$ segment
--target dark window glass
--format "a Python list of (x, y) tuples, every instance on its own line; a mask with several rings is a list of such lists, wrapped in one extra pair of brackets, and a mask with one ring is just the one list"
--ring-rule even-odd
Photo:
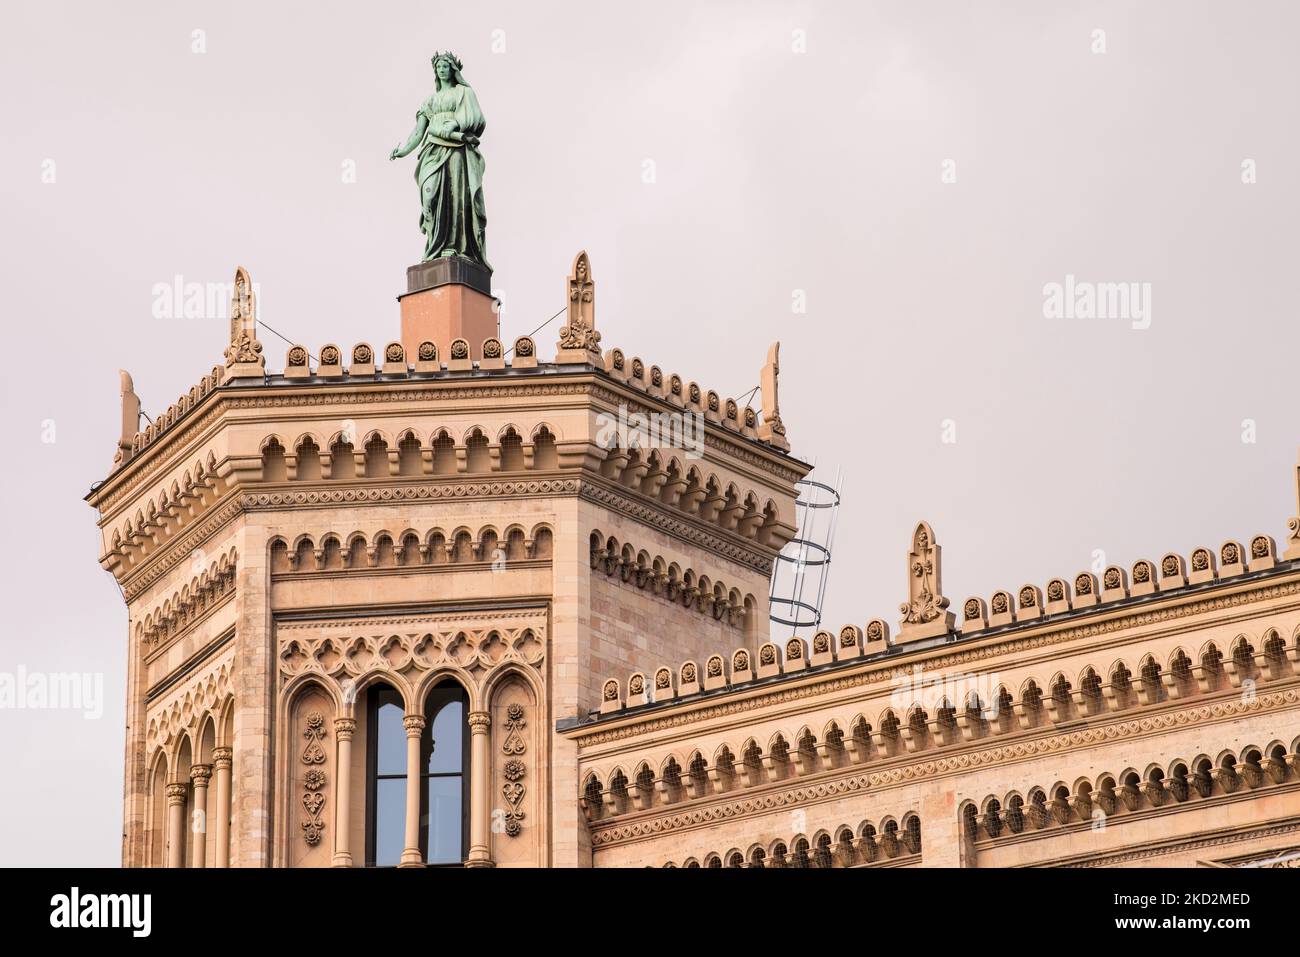
[(394, 866), (399, 863), (405, 840), (406, 736), (403, 725), (404, 709), (400, 695), (392, 688), (377, 685), (368, 694), (368, 774), (367, 865), (372, 866)]
[(378, 774), (404, 777), (406, 772), (406, 734), (403, 726), (404, 710), (400, 699), (395, 692), (383, 688), (379, 696), (384, 699), (377, 709), (378, 730), (376, 770)]
[(467, 850), (468, 803), (466, 761), (468, 748), (467, 697), (459, 685), (449, 684), (436, 687), (430, 692), (426, 708), (426, 728), (422, 744), (424, 777), (421, 829), (424, 857), (428, 864), (462, 864)]

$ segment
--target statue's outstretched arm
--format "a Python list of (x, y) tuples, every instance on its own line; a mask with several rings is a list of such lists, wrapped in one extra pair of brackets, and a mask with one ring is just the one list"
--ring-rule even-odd
[(421, 112), (417, 117), (415, 126), (407, 140), (404, 144), (393, 149), (390, 155), (390, 161), (407, 155), (418, 145), (423, 141), (428, 125), (427, 117)]

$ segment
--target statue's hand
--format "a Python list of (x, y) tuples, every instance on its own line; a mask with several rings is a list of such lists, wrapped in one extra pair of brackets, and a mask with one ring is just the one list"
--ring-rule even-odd
[(479, 144), (479, 139), (476, 135), (470, 134), (463, 134), (463, 142), (471, 146), (477, 147)]
[(397, 159), (401, 154), (401, 146), (394, 148), (391, 152), (389, 157), (390, 161)]

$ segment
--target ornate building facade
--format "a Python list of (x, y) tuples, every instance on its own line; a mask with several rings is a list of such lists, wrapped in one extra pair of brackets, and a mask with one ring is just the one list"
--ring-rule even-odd
[(236, 274), (227, 360), (141, 432), (133, 384), (123, 372), (123, 429), (113, 470), (88, 496), (102, 531), (101, 563), (120, 583), (129, 611), (129, 651), (123, 863), (129, 866), (852, 866), (1175, 865), (1286, 862), (1300, 850), (1300, 519), (1292, 518), (1282, 549), (1267, 534), (970, 598), (950, 611), (934, 530), (919, 522), (899, 567), (908, 588), (896, 627), (881, 619), (781, 642), (770, 640), (766, 594), (775, 556), (794, 534), (796, 485), (809, 468), (790, 453), (777, 401), (775, 349), (764, 368), (761, 410), (747, 407), (600, 343), (590, 262), (580, 253), (567, 282), (568, 317), (550, 362), (528, 336), (503, 347), (481, 288), (425, 263), (402, 302), (402, 338), (382, 347), (290, 347), (282, 373), (267, 373), (248, 274)]

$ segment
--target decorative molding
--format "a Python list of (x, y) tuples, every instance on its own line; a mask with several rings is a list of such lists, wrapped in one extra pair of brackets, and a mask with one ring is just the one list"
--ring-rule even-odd
[[(663, 706), (648, 705), (644, 718), (628, 708), (609, 721), (629, 722), (602, 731), (599, 720), (566, 732), (587, 748), (716, 718), (734, 716), (769, 706), (847, 691), (910, 676), (915, 659), (900, 654), (867, 663), (864, 670), (842, 675), (838, 668), (810, 681), (804, 673), (796, 672), (785, 675), (780, 681), (805, 680), (807, 684), (754, 694), (728, 702), (725, 698), (751, 691), (745, 684), (716, 689), (717, 703), (695, 708), (693, 701), (681, 705), (682, 711), (665, 714)], [(1103, 636), (1133, 628), (1300, 594), (1300, 580), (1277, 585), (1267, 585), (1220, 597), (1181, 603), (1153, 611), (1138, 611), (1103, 621), (1062, 628), (1034, 624), (1035, 631), (1044, 627), (1042, 634), (1019, 638), (1014, 631), (977, 648), (946, 653), (925, 659), (926, 668), (936, 672), (958, 666), (1017, 654), (1083, 638)], [(844, 664), (852, 668), (864, 668), (851, 659)]]
[(314, 507), (454, 498), (475, 499), (523, 495), (571, 495), (579, 492), (579, 479), (548, 479), (513, 482), (463, 482), (451, 481), (438, 484), (306, 489), (291, 491), (245, 493), (240, 500), (243, 508), (250, 511), (283, 508)]
[(1162, 856), (1204, 848), (1215, 847), (1251, 840), (1270, 838), (1300, 833), (1300, 821), (1247, 830), (1237, 830), (1214, 837), (1185, 841), (1175, 841), (1138, 850), (1083, 859), (1063, 859), (1059, 861), (1047, 862), (1037, 866), (1053, 866), (1077, 868), (1105, 867), (1118, 866)]
[(300, 756), (301, 762), (307, 766), (304, 775), (304, 793), (301, 800), (307, 816), (301, 823), (304, 841), (310, 846), (315, 846), (320, 842), (324, 827), (322, 811), (326, 801), (324, 790), (327, 780), (325, 772), (320, 766), (326, 763), (326, 753), (321, 743), (325, 736), (324, 717), (320, 712), (312, 711), (306, 715), (306, 729), (304, 733), (307, 743)]
[[(601, 543), (599, 549), (589, 547), (589, 560), (592, 571), (602, 571), (607, 578), (644, 590), (670, 604), (702, 615), (741, 631), (743, 637), (748, 627), (747, 614), (760, 615), (759, 600), (752, 594), (689, 568), (678, 568), (679, 577), (671, 577), (669, 569), (678, 564), (659, 555), (651, 556), (643, 549), (635, 549), (631, 544), (606, 535), (598, 529), (593, 529), (590, 537)], [(707, 592), (700, 589), (701, 580), (710, 586)], [(646, 555), (648, 564), (640, 562), (640, 555)], [(746, 611), (747, 600), (751, 610)], [(630, 552), (632, 559), (625, 557)]]
[(472, 627), (493, 627), (500, 623), (513, 621), (522, 626), (530, 626), (536, 621), (546, 622), (545, 608), (489, 610), (470, 612), (425, 613), (384, 615), (342, 619), (323, 618), (276, 622), (276, 632), (297, 630), (316, 631), (333, 628), (350, 631), (375, 627), (382, 628), (393, 625), (410, 626), (415, 630), (428, 631), (427, 625), (439, 625), (445, 623), (449, 627), (468, 624)]
[(1200, 707), (1132, 720), (923, 761), (904, 758), (878, 769), (861, 770), (862, 764), (851, 769), (859, 773), (845, 776), (844, 769), (823, 773), (827, 780), (813, 781), (799, 787), (758, 792), (741, 799), (723, 800), (710, 805), (669, 814), (653, 813), (637, 820), (624, 816), (609, 824), (593, 823), (591, 829), (593, 847), (636, 840), (672, 830), (700, 826), (778, 808), (830, 799), (846, 793), (890, 787), (901, 783), (965, 773), (975, 769), (1148, 734), (1300, 704), (1300, 687), (1260, 696), (1245, 702), (1237, 698)]
[(513, 838), (520, 835), (525, 814), (522, 807), (526, 792), (526, 787), (523, 782), (527, 769), (522, 757), (527, 749), (522, 731), (527, 724), (523, 705), (516, 703), (508, 705), (505, 726), (507, 733), (502, 745), (502, 752), (508, 756), (503, 766), (503, 775), (505, 782), (502, 787), (502, 794), (506, 803), (504, 826), (506, 835)]
[(675, 517), (647, 504), (636, 501), (590, 481), (582, 481), (579, 497), (594, 504), (621, 512), (648, 526), (677, 538), (693, 546), (702, 548), (755, 570), (765, 576), (770, 576), (774, 560), (745, 545), (740, 545), (707, 531), (684, 519)]
[(137, 626), (136, 637), (143, 644), (154, 645), (162, 640), (176, 637), (188, 631), (206, 619), (234, 594), (234, 581), (238, 557), (237, 550), (233, 546), (195, 575), (188, 584), (180, 588), (150, 611)]
[(438, 668), (453, 668), (470, 677), (482, 688), (500, 668), (515, 664), (537, 672), (543, 669), (549, 637), (546, 609), (536, 609), (373, 617), (362, 619), (275, 623), (280, 687), (298, 675), (311, 674), (333, 678), (347, 699), (347, 688), (367, 675), (382, 674), (398, 687), (415, 686), (423, 675)]
[(234, 650), (233, 645), (204, 667), (188, 676), (188, 680), (174, 688), (168, 696), (147, 704), (145, 719), (146, 757), (151, 760), (156, 749), (170, 746), (184, 733), (197, 731), (204, 717), (219, 710), (220, 706), (233, 695)]
[(213, 511), (204, 519), (186, 527), (170, 545), (153, 552), (119, 578), (126, 600), (130, 602), (147, 588), (167, 575), (185, 558), (192, 554), (198, 543), (211, 537), (220, 529), (243, 511), (238, 496), (230, 496), (222, 507)]

